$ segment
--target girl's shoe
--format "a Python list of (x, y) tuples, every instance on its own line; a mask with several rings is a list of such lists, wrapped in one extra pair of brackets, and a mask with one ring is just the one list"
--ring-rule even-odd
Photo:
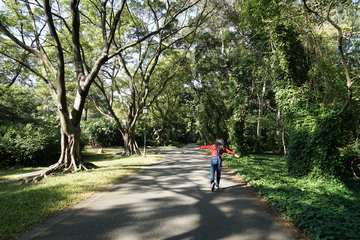
[(215, 190), (218, 190), (219, 188), (219, 186), (215, 186)]
[(214, 181), (211, 185), (211, 192), (213, 192), (215, 187), (215, 183)]

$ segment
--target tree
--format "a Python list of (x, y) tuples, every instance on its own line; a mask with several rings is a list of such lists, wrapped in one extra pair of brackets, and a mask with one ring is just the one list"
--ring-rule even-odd
[[(195, 129), (193, 98), (190, 88), (186, 84), (191, 77), (190, 62), (188, 61), (174, 77), (173, 81), (169, 82), (167, 86), (158, 97), (157, 99), (152, 105), (148, 119), (148, 129), (151, 130), (151, 143), (158, 145), (176, 145), (185, 143), (194, 142), (196, 138)], [(166, 61), (166, 64), (162, 64), (161, 67), (164, 68), (171, 67), (172, 61)]]
[[(117, 59), (103, 69), (98, 79), (95, 83), (99, 91), (92, 91), (92, 98), (98, 109), (103, 115), (107, 116), (115, 121), (124, 139), (124, 155), (141, 154), (135, 139), (135, 125), (145, 106), (150, 107), (174, 77), (180, 70), (187, 58), (188, 53), (198, 29), (203, 23), (209, 14), (206, 10), (208, 1), (190, 3), (186, 1), (164, 3), (159, 1), (155, 2), (148, 1), (142, 4), (136, 3), (127, 5), (126, 12), (128, 25), (137, 30), (130, 35), (126, 30), (120, 33), (120, 42), (139, 39), (149, 32), (149, 28), (155, 28), (157, 33), (139, 44), (123, 51), (117, 55)], [(164, 26), (171, 18), (171, 25)], [(149, 14), (143, 14), (146, 10)]]
[[(193, 74), (193, 81), (188, 83), (192, 88), (195, 100), (195, 116), (197, 120), (197, 131), (200, 135), (200, 143), (205, 144), (213, 142), (216, 138), (220, 137), (224, 139), (226, 145), (238, 152), (246, 153), (248, 149), (245, 146), (244, 141), (245, 129), (244, 125), (247, 112), (247, 106), (250, 102), (251, 94), (250, 90), (252, 85), (245, 80), (237, 78), (238, 74), (239, 65), (246, 60), (246, 56), (250, 54), (242, 37), (243, 32), (239, 26), (238, 8), (229, 1), (224, 1), (212, 19), (208, 21), (206, 26), (196, 40), (194, 55)], [(241, 81), (247, 82), (243, 85)]]
[[(302, 96), (296, 105), (300, 113), (296, 115), (296, 121), (290, 144), (288, 163), (289, 172), (297, 176), (308, 175), (316, 177), (341, 178), (349, 175), (351, 162), (359, 157), (358, 144), (358, 114), (359, 110), (357, 102), (358, 96), (358, 82), (359, 76), (358, 72), (360, 64), (358, 58), (359, 51), (358, 44), (358, 33), (360, 25), (358, 20), (358, 3), (347, 1), (330, 1), (316, 4), (303, 1), (304, 12), (309, 13), (308, 21), (316, 25), (321, 24), (321, 28), (313, 33), (316, 38), (314, 60), (311, 71), (311, 84), (308, 91), (308, 100), (305, 106)], [(297, 156), (296, 152), (302, 146), (303, 152)]]
[(2, 84), (6, 84), (8, 88), (9, 87), (11, 87), (18, 79), (18, 82), (25, 82), (27, 76), (24, 72), (23, 66), (10, 59), (4, 58), (5, 57), (0, 57), (0, 66), (5, 66), (0, 69), (0, 80)]
[[(337, 33), (337, 43), (338, 53), (340, 56), (340, 60), (342, 64), (344, 75), (344, 79), (343, 83), (345, 83), (347, 90), (347, 95), (341, 109), (337, 115), (341, 115), (350, 103), (353, 97), (353, 85), (360, 75), (358, 73), (360, 61), (357, 57), (358, 63), (352, 61), (356, 60), (352, 54), (358, 50), (358, 45), (355, 41), (359, 34), (359, 22), (355, 20), (357, 19), (359, 3), (357, 2), (348, 1), (342, 2), (332, 1), (327, 5), (308, 4), (306, 0), (303, 0), (304, 8), (310, 13), (316, 16), (322, 22), (326, 22), (336, 29)], [(347, 13), (352, 18), (350, 24), (346, 24), (342, 23), (342, 18), (346, 18)]]
[[(282, 124), (282, 139), (285, 153), (285, 145), (289, 145), (288, 158), (288, 170), (295, 175), (304, 175), (310, 173), (315, 176), (338, 176), (343, 174), (349, 158), (356, 158), (358, 151), (352, 146), (357, 146), (358, 126), (356, 114), (358, 108), (357, 104), (353, 104), (358, 97), (357, 84), (359, 63), (358, 58), (358, 35), (359, 23), (357, 16), (358, 12), (358, 2), (342, 1), (309, 2), (304, 0), (300, 3), (296, 3), (284, 1), (252, 1), (240, 4), (240, 17), (242, 32), (248, 44), (248, 49), (261, 60), (257, 67), (269, 74), (268, 82), (276, 101), (272, 108), (277, 108), (280, 117), (278, 122)], [(286, 142), (284, 132), (290, 136)], [(275, 128), (280, 129), (279, 125)]]
[[(102, 66), (111, 59), (122, 54), (125, 50), (142, 42), (165, 29), (170, 28), (178, 15), (193, 6), (200, 1), (174, 3), (173, 15), (166, 15), (162, 18), (164, 25), (156, 27), (153, 25), (149, 27), (147, 32), (124, 44), (118, 44), (120, 39), (115, 39), (122, 27), (126, 27), (122, 21), (128, 5), (126, 0), (118, 2), (111, 1), (91, 2), (85, 2), (78, 0), (59, 2), (53, 2), (45, 0), (41, 3), (37, 1), (26, 0), (20, 2), (4, 1), (5, 5), (0, 15), (1, 49), (0, 53), (7, 58), (15, 61), (31, 72), (33, 76), (45, 82), (57, 107), (61, 125), (61, 156), (58, 162), (46, 170), (26, 178), (26, 180), (38, 180), (51, 173), (67, 169), (66, 172), (87, 169), (95, 166), (81, 161), (80, 144), (80, 124), (82, 112), (90, 89)], [(37, 63), (31, 66), (21, 59), (19, 50), (23, 51)], [(91, 36), (84, 34), (83, 29), (92, 29), (100, 33)], [(75, 84), (77, 90), (70, 92), (69, 88)], [(101, 42), (101, 47), (91, 44), (95, 41)], [(129, 29), (129, 33), (136, 33), (136, 25), (134, 29)], [(18, 51), (15, 55), (12, 51)]]

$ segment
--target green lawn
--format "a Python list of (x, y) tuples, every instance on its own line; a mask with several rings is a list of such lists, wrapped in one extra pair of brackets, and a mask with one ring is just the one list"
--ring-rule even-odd
[[(21, 185), (19, 182), (13, 183), (0, 183), (0, 239), (13, 239), (21, 233), (28, 230), (47, 219), (91, 196), (91, 195), (129, 175), (140, 168), (153, 162), (162, 156), (148, 152), (146, 158), (141, 156), (127, 157), (114, 157), (113, 154), (118, 151), (107, 151), (106, 149), (104, 154), (96, 154), (96, 150), (88, 150), (84, 155), (84, 159), (95, 164), (101, 168), (97, 169), (62, 175), (56, 175), (50, 176), (42, 180), (38, 183)], [(0, 181), (14, 179), (15, 175), (44, 169), (42, 168), (23, 168), (19, 169), (0, 170)]]
[(313, 239), (359, 239), (360, 233), (360, 181), (354, 178), (351, 182), (345, 183), (335, 180), (318, 179), (318, 180), (304, 178), (300, 179), (294, 178), (287, 174), (285, 158), (280, 156), (268, 155), (253, 155), (246, 157), (236, 159), (228, 155), (224, 155), (224, 164), (227, 166), (251, 186), (259, 196), (263, 198), (277, 210), (282, 213), (284, 217), (294, 220), (300, 229)]

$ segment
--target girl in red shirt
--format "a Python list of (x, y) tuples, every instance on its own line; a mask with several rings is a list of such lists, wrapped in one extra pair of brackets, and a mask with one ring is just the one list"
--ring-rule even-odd
[[(222, 160), (221, 158), (223, 153), (233, 154), (236, 158), (239, 158), (239, 156), (231, 151), (225, 148), (224, 147), (224, 143), (223, 139), (219, 138), (218, 140), (217, 138), (214, 145), (208, 145), (197, 148), (195, 148), (196, 150), (201, 149), (207, 149), (211, 150), (212, 155), (211, 160), (210, 176), (211, 188), (212, 193), (214, 190), (219, 188), (220, 179), (221, 175), (221, 170)], [(217, 174), (216, 181), (215, 183), (214, 180), (215, 170)]]

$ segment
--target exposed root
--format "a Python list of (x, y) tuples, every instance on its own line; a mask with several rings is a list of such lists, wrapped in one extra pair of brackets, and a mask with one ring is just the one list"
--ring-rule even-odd
[(119, 155), (122, 157), (123, 157), (127, 156), (125, 152), (124, 152)]
[(79, 167), (73, 168), (67, 168), (65, 171), (65, 164), (56, 163), (56, 164), (50, 166), (49, 168), (42, 170), (19, 175), (15, 177), (17, 177), (17, 179), (12, 180), (0, 181), (0, 183), (10, 183), (20, 181), (22, 181), (22, 184), (30, 183), (34, 183), (38, 182), (44, 178), (51, 175), (59, 174), (63, 174), (84, 170), (86, 170), (95, 169), (99, 167), (89, 162), (81, 162)]
[(20, 181), (20, 179), (16, 179), (14, 180), (6, 180), (0, 181), (0, 183), (12, 183)]
[(25, 173), (27, 174), (22, 174), (17, 176), (19, 181), (23, 181), (23, 184), (28, 183), (34, 183), (38, 182), (44, 178), (45, 178), (48, 176), (55, 174), (60, 174), (62, 173), (65, 166), (66, 165), (57, 163), (55, 164), (50, 166), (49, 168), (35, 172)]
[(100, 168), (94, 164), (93, 164), (89, 162), (81, 161), (80, 165), (80, 169), (85, 170), (95, 169)]

